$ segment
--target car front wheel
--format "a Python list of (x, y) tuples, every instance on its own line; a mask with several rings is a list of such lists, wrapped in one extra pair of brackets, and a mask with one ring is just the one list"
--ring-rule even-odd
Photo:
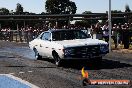
[(42, 60), (42, 56), (40, 55), (39, 54), (37, 50), (38, 49), (34, 49), (35, 57), (37, 60)]
[(59, 66), (61, 66), (61, 59), (57, 53), (53, 53), (53, 57), (56, 65)]
[(102, 65), (102, 57), (95, 57), (97, 58), (92, 58), (91, 60), (92, 64), (99, 66)]

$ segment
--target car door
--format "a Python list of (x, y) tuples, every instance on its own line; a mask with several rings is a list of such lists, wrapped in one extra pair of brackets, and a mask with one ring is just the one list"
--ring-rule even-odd
[(50, 48), (51, 49), (50, 45), (51, 33), (49, 32), (44, 32), (44, 33), (42, 37), (40, 45), (41, 51), (42, 56), (47, 57), (49, 57), (49, 53), (51, 53), (50, 50), (51, 52)]
[(40, 46), (42, 41), (42, 37), (44, 33), (42, 33), (38, 36), (39, 37), (35, 39), (35, 43), (34, 46), (37, 50), (40, 55), (42, 55), (42, 48)]

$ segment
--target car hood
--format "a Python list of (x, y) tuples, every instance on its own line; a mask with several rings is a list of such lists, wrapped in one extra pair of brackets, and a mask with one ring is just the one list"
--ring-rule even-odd
[(70, 47), (83, 46), (91, 45), (95, 45), (108, 44), (108, 43), (102, 40), (94, 39), (89, 38), (87, 39), (80, 39), (70, 40), (56, 41), (55, 42), (64, 46), (65, 47)]

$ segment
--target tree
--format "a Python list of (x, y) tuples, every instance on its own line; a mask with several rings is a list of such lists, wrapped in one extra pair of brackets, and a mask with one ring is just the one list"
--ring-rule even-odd
[[(127, 18), (127, 22), (130, 23), (132, 22), (132, 17), (131, 19), (132, 15), (128, 15), (126, 16)], [(125, 12), (131, 12), (131, 11), (128, 4), (127, 6), (126, 4), (125, 8)]]
[[(44, 3), (46, 3), (45, 6), (46, 12), (49, 14), (75, 14), (77, 9), (76, 4), (74, 2), (67, 0), (48, 0)], [(57, 26), (60, 28), (65, 25), (69, 26), (69, 17), (64, 17), (68, 20), (63, 21), (65, 20), (61, 21), (57, 21), (57, 25), (58, 24)], [(49, 22), (53, 25), (55, 25), (55, 22), (51, 21), (53, 22)]]
[(0, 11), (0, 15), (8, 15), (9, 14), (9, 10), (5, 8), (1, 8)]
[(125, 8), (125, 12), (131, 12), (131, 11), (128, 4), (127, 6), (126, 4)]
[[(9, 15), (9, 10), (5, 8), (0, 8), (0, 15)], [(3, 27), (8, 27), (9, 26), (9, 22), (5, 21), (2, 21), (1, 19), (0, 23), (1, 27), (0, 28)]]
[(45, 6), (47, 12), (51, 14), (75, 14), (77, 9), (76, 4), (74, 2), (67, 0), (47, 0)]
[(90, 11), (86, 11), (81, 14), (89, 14), (93, 12)]
[(17, 15), (23, 14), (23, 8), (21, 4), (19, 3), (17, 3), (16, 12)]

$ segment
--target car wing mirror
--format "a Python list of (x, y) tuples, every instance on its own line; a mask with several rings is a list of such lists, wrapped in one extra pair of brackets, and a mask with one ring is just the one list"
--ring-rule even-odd
[(44, 40), (51, 41), (51, 39), (50, 39), (46, 39)]
[(48, 41), (51, 41), (51, 39), (48, 39)]

